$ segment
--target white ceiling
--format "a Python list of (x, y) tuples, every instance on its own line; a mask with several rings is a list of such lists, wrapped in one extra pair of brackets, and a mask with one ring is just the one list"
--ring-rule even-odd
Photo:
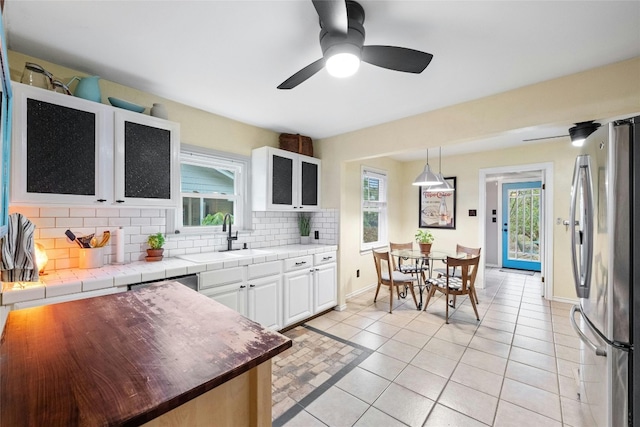
[[(423, 73), (418, 75), (391, 71), (363, 63), (356, 75), (344, 80), (332, 78), (324, 70), (292, 90), (276, 90), (276, 86), (301, 68), (321, 57), (318, 17), (310, 0), (270, 1), (141, 1), (58, 1), (6, 0), (4, 13), (9, 48), (220, 115), (274, 131), (306, 134), (315, 139), (332, 136), (615, 62), (640, 56), (640, 1), (360, 1), (365, 10), (366, 44), (388, 44), (431, 52), (435, 58)], [(566, 134), (570, 123), (521, 130), (514, 141)], [(485, 141), (487, 146), (514, 143), (513, 135)]]

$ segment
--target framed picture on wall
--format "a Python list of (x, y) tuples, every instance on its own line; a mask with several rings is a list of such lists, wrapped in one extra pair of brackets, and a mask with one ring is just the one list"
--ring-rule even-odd
[(436, 191), (427, 191), (427, 187), (419, 186), (419, 228), (432, 228), (455, 229), (456, 221), (456, 177), (445, 177), (445, 181), (449, 183), (454, 190)]

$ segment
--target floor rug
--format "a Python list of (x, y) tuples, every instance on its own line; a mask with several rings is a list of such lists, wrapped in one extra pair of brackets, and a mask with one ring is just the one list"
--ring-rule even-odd
[(303, 325), (282, 333), (293, 341), (293, 346), (289, 349), (273, 358), (272, 373), (273, 427), (281, 426), (291, 419), (369, 356), (373, 351), (369, 349), (319, 330), (310, 326)]

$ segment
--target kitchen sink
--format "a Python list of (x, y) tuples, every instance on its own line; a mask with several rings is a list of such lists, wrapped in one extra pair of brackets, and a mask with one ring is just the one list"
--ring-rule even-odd
[(225, 253), (232, 254), (236, 256), (256, 256), (272, 254), (273, 252), (267, 250), (253, 249), (243, 249), (239, 250), (235, 250), (227, 252), (223, 252)]
[(206, 252), (202, 253), (180, 255), (176, 257), (182, 259), (192, 262), (197, 263), (205, 263), (212, 262), (229, 260), (234, 259), (238, 257), (237, 255), (233, 255), (228, 252)]
[(209, 252), (193, 254), (180, 255), (176, 257), (182, 259), (196, 263), (204, 263), (229, 260), (236, 259), (240, 257), (260, 256), (274, 253), (270, 251), (257, 249), (243, 249), (241, 250), (237, 250), (218, 252)]

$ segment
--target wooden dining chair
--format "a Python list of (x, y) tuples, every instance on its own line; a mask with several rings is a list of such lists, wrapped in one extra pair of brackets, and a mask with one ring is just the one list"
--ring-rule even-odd
[[(420, 274), (424, 283), (426, 283), (425, 271), (429, 271), (429, 263), (428, 259), (424, 259), (418, 265), (412, 260), (404, 264), (401, 257), (393, 257), (393, 266), (394, 270), (400, 271), (400, 272), (414, 276)], [(391, 243), (390, 241), (389, 245), (391, 253), (396, 250), (413, 250), (413, 243)], [(398, 262), (396, 265), (396, 258), (398, 258)]]
[(373, 251), (373, 256), (378, 280), (376, 292), (374, 298), (375, 303), (381, 286), (384, 285), (389, 287), (390, 302), (389, 313), (392, 313), (393, 303), (394, 287), (398, 293), (399, 291), (399, 287), (408, 287), (412, 295), (417, 309), (418, 305), (413, 285), (417, 278), (393, 269), (393, 263), (389, 252), (379, 252)]
[[(455, 297), (458, 295), (468, 295), (478, 322), (479, 318), (475, 298), (475, 282), (480, 256), (474, 256), (471, 258), (459, 258), (447, 257), (446, 262), (446, 274), (439, 274), (437, 278), (433, 278), (428, 280), (430, 286), (428, 296), (424, 307), (425, 311), (432, 296), (438, 291), (445, 294), (446, 312), (446, 322), (448, 325), (449, 309), (449, 296), (453, 296), (455, 306)], [(456, 268), (460, 268), (460, 277), (456, 277), (453, 273)]]
[[(475, 248), (467, 247), (457, 244), (456, 247), (456, 253), (464, 253), (470, 256), (480, 256), (481, 252), (481, 248)], [(441, 269), (434, 269), (434, 272), (438, 272), (440, 276), (446, 274), (446, 267)], [(461, 271), (454, 269), (453, 276), (460, 278), (461, 276)], [(474, 292), (473, 296), (475, 299), (476, 304), (480, 304), (474, 287)]]

